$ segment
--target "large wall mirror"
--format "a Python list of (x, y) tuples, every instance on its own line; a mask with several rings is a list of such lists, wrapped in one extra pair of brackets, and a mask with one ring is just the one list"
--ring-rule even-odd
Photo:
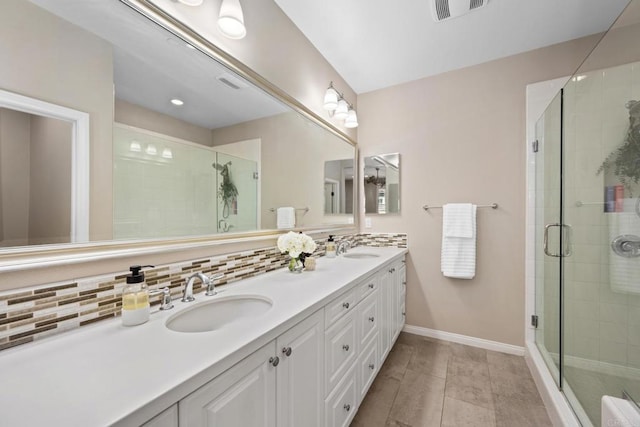
[[(0, 67), (0, 90), (5, 94), (71, 111), (88, 116), (88, 130), (72, 115), (54, 121), (45, 113), (0, 103), (0, 253), (14, 253), (22, 248), (55, 244), (184, 238), (244, 233), (276, 229), (276, 208), (290, 205), (297, 208), (297, 228), (338, 227), (353, 224), (353, 185), (342, 185), (342, 215), (325, 214), (325, 164), (338, 161), (353, 164), (357, 150), (351, 141), (311, 120), (233, 72), (193, 46), (118, 0), (3, 0), (0, 16), (0, 51), (5, 67)], [(77, 127), (86, 130), (86, 139), (77, 139)]]
[(389, 153), (376, 155), (364, 158), (364, 169), (363, 173), (365, 204), (365, 214), (396, 214), (400, 213), (400, 153)]

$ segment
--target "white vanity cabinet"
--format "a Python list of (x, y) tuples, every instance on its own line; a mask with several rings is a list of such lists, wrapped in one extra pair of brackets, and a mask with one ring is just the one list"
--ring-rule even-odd
[(180, 426), (215, 427), (251, 427), (324, 426), (324, 312), (319, 310), (281, 335), (276, 339), (250, 355), (179, 402)]
[(174, 404), (147, 422), (140, 427), (178, 427), (178, 404)]
[(404, 258), (386, 263), (317, 311), (180, 401), (177, 412), (174, 406), (150, 421), (149, 427), (176, 427), (167, 419), (179, 418), (179, 427), (300, 427), (348, 427), (404, 324), (405, 276)]

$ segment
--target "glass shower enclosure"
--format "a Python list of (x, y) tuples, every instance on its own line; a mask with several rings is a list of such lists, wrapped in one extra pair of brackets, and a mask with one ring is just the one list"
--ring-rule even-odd
[(230, 232), (252, 231), (258, 229), (258, 203), (259, 197), (258, 162), (218, 152), (214, 148), (181, 140), (130, 126), (115, 124), (113, 130), (114, 166), (113, 176), (114, 190), (113, 239), (133, 239), (164, 238), (207, 235)]
[(614, 25), (578, 71), (555, 97), (536, 124), (537, 152), (535, 156), (536, 175), (535, 220), (535, 298), (537, 322), (534, 340), (554, 379), (582, 424), (599, 426), (601, 421), (600, 407), (602, 395), (621, 397), (624, 391), (637, 403), (640, 397), (640, 101), (640, 51), (637, 47), (640, 36), (640, 1), (633, 0), (621, 18), (624, 23)]

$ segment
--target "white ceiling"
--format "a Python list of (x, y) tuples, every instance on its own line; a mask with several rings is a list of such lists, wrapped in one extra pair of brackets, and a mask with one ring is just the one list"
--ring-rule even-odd
[[(226, 68), (200, 52), (190, 48), (182, 41), (118, 1), (112, 0), (30, 0), (34, 3), (112, 44), (114, 63), (114, 81), (116, 98), (159, 112), (208, 129), (213, 129), (290, 111), (287, 107), (250, 84), (238, 90), (232, 89), (216, 79), (221, 76), (233, 74)], [(177, 97), (186, 103), (178, 108), (168, 101)]]
[(607, 30), (630, 0), (489, 0), (486, 6), (460, 17), (436, 23), (432, 18), (431, 0), (274, 0), (336, 70), (358, 94), (485, 62)]

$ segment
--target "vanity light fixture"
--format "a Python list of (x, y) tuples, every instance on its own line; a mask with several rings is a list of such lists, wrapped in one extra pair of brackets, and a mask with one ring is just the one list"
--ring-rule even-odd
[(246, 33), (242, 8), (239, 0), (222, 0), (218, 20), (218, 28), (222, 34), (231, 39), (241, 39), (245, 37)]
[(151, 155), (155, 155), (157, 154), (157, 150), (154, 144), (148, 144), (145, 150), (146, 154)]
[(181, 100), (177, 98), (171, 99), (171, 103), (176, 106), (180, 106), (184, 105), (184, 102)]
[(338, 92), (333, 85), (333, 82), (331, 82), (325, 93), (323, 103), (323, 108), (328, 111), (330, 117), (340, 120), (345, 120), (344, 126), (348, 128), (354, 128), (358, 126), (357, 115), (355, 110), (352, 105), (345, 100), (343, 95)]
[(141, 152), (141, 146), (139, 142), (135, 140), (132, 140), (130, 144), (130, 151), (133, 152)]
[(168, 159), (172, 159), (173, 157), (172, 152), (170, 148), (164, 148), (162, 153), (162, 157)]
[(355, 110), (351, 107), (350, 107), (348, 111), (348, 114), (345, 120), (344, 126), (347, 128), (355, 128), (358, 126), (357, 115)]

